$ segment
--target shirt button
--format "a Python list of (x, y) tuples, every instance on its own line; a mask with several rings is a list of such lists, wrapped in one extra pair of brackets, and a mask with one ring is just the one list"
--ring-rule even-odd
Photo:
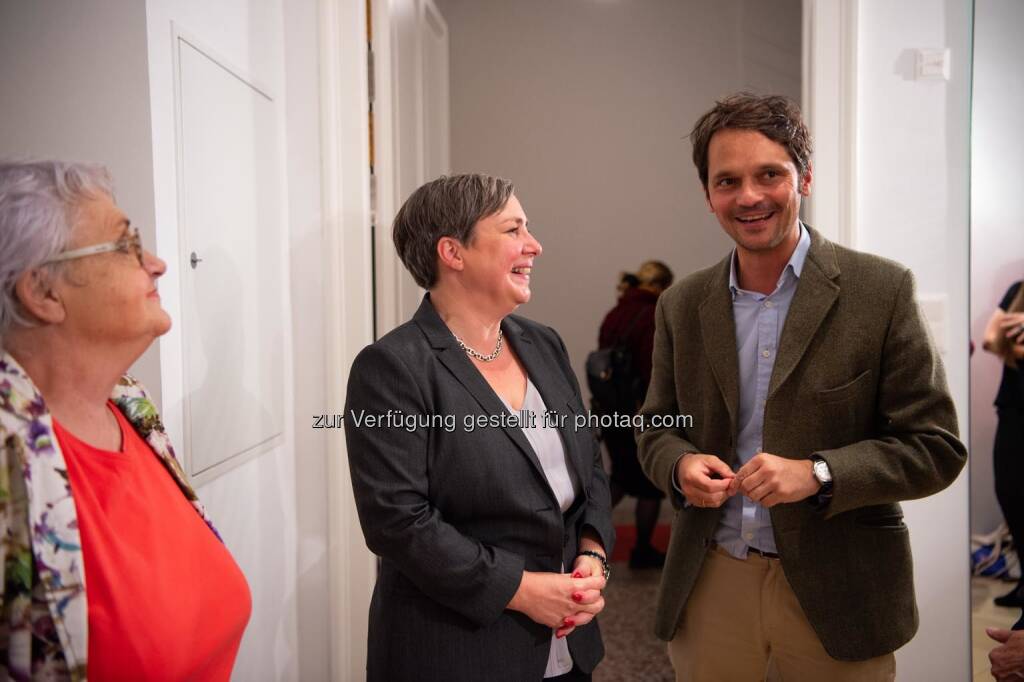
[(766, 349), (765, 348), (762, 352), (762, 357), (767, 358), (771, 357), (770, 356), (770, 351)]
[(753, 538), (753, 534), (752, 532), (748, 532), (744, 534), (744, 538), (747, 540), (752, 540)]
[(772, 308), (774, 305), (775, 304), (771, 301), (768, 301), (764, 304), (766, 308)]

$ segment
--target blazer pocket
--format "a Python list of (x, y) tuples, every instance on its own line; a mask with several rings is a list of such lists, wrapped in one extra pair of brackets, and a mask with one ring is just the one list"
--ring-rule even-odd
[(869, 368), (853, 379), (842, 385), (832, 388), (825, 389), (817, 391), (817, 402), (821, 404), (826, 403), (833, 403), (846, 401), (867, 385), (871, 372)]
[(866, 514), (855, 518), (856, 523), (861, 526), (876, 529), (898, 531), (904, 531), (908, 530), (902, 512), (884, 512), (878, 513)]

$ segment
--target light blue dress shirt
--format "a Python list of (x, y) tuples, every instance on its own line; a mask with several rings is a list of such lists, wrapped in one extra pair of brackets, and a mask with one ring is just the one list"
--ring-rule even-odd
[[(801, 235), (797, 246), (782, 273), (773, 292), (767, 295), (741, 289), (738, 284), (735, 249), (731, 258), (730, 280), (738, 357), (739, 389), (738, 433), (736, 444), (740, 467), (762, 451), (765, 403), (781, 335), (792, 299), (795, 293), (810, 244), (809, 231), (801, 224)], [(749, 548), (773, 553), (777, 552), (769, 510), (738, 492), (723, 505), (723, 515), (714, 537), (716, 543), (736, 558), (746, 558)]]

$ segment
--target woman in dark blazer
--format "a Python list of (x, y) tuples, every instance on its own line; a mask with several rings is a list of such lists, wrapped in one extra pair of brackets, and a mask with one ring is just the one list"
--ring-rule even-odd
[(405, 680), (586, 680), (604, 654), (595, 615), (602, 610), (608, 555), (613, 541), (608, 486), (597, 444), (588, 428), (576, 428), (576, 417), (586, 415), (564, 345), (553, 329), (510, 314), (530, 298), (530, 271), (542, 248), (528, 230), (526, 217), (509, 181), (481, 175), (443, 177), (417, 189), (399, 211), (392, 230), (398, 254), (419, 285), (428, 291), (413, 318), (359, 353), (351, 369), (345, 411), (346, 436), (356, 504), (368, 547), (382, 558), (369, 613), (368, 680), (395, 682)]

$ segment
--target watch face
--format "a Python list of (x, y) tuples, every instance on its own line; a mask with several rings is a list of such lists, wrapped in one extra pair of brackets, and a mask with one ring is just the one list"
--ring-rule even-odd
[(827, 463), (822, 460), (814, 461), (813, 471), (816, 478), (823, 484), (831, 482), (831, 475)]

